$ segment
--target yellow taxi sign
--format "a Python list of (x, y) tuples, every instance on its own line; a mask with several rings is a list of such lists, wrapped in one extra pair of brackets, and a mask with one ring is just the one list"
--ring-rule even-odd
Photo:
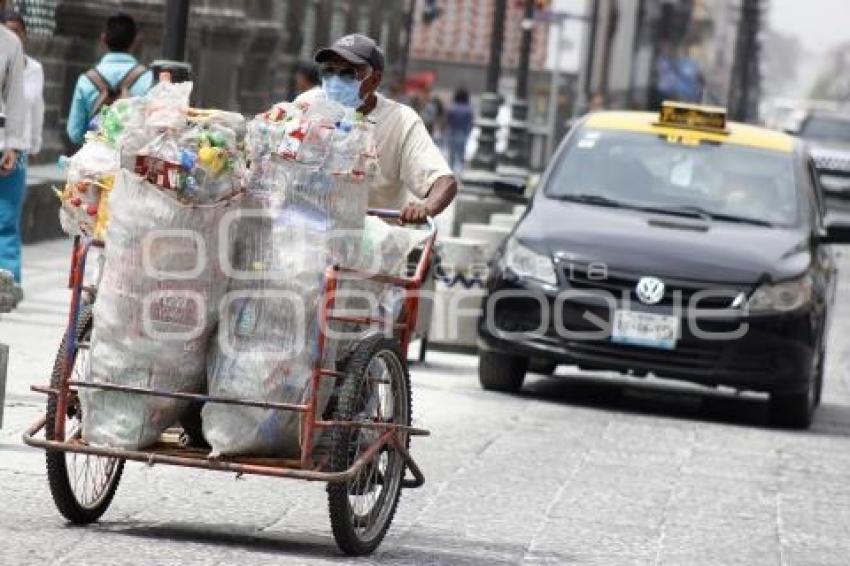
[(662, 103), (658, 125), (672, 127), (684, 128), (723, 133), (728, 133), (726, 126), (726, 112), (725, 108), (666, 101)]

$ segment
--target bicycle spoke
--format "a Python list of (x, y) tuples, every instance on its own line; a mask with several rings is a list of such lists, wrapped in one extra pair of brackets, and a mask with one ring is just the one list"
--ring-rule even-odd
[[(71, 486), (78, 502), (81, 506), (90, 508), (96, 505), (107, 492), (117, 470), (117, 460), (113, 458), (79, 454), (66, 451), (65, 456), (66, 468)], [(73, 418), (63, 414), (66, 419), (66, 439), (71, 440), (78, 436), (81, 430), (82, 422), (82, 412), (79, 399), (69, 401), (69, 412), (73, 412)], [(88, 381), (91, 368), (90, 350), (78, 350), (74, 365), (71, 372), (74, 379), (80, 381)]]

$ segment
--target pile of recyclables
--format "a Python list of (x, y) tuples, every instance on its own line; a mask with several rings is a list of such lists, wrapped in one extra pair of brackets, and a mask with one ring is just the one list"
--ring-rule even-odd
[[(318, 316), (324, 272), (331, 265), (351, 266), (374, 272), (402, 274), (407, 255), (418, 242), (414, 232), (366, 216), (369, 179), (377, 172), (377, 157), (370, 124), (356, 112), (324, 99), (308, 104), (283, 103), (247, 122), (239, 114), (189, 108), (192, 83), (159, 83), (146, 96), (120, 100), (101, 112), (83, 147), (67, 161), (67, 185), (59, 193), (62, 225), (68, 233), (102, 238), (105, 244), (93, 322), (91, 369), (82, 379), (119, 385), (281, 403), (302, 403), (309, 394), (311, 368), (318, 362), (331, 368), (346, 345), (344, 340), (329, 340), (323, 360), (317, 360)], [(187, 407), (187, 401), (84, 387), (81, 392), (84, 441), (133, 450), (153, 445), (167, 428), (176, 424)], [(234, 405), (206, 404), (202, 411), (203, 435), (212, 447), (211, 455), (287, 455), (296, 453), (301, 439), (298, 413)], [(400, 290), (362, 280), (346, 282), (353, 292), (370, 292), (373, 306), (391, 316), (399, 310)], [(330, 390), (319, 391), (319, 402), (326, 405)], [(356, 300), (342, 298), (337, 301), (342, 308)]]

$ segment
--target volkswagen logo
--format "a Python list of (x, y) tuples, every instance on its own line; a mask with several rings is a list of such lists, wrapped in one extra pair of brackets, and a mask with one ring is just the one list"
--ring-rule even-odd
[(638, 280), (635, 291), (638, 298), (643, 304), (653, 305), (659, 303), (664, 296), (665, 290), (665, 283), (656, 277), (643, 277)]

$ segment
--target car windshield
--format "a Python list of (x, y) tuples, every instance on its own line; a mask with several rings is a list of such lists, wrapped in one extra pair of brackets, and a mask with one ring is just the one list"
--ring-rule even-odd
[(784, 225), (797, 224), (799, 206), (793, 170), (793, 159), (791, 154), (736, 145), (712, 143), (686, 144), (669, 141), (667, 137), (649, 134), (584, 128), (575, 135), (560, 158), (547, 182), (545, 193), (550, 198), (573, 200), (605, 206), (624, 206), (655, 209), (722, 220)]
[(829, 141), (836, 141), (846, 143), (850, 143), (850, 118), (846, 118), (818, 116), (811, 116), (803, 124), (799, 135), (805, 139)]

